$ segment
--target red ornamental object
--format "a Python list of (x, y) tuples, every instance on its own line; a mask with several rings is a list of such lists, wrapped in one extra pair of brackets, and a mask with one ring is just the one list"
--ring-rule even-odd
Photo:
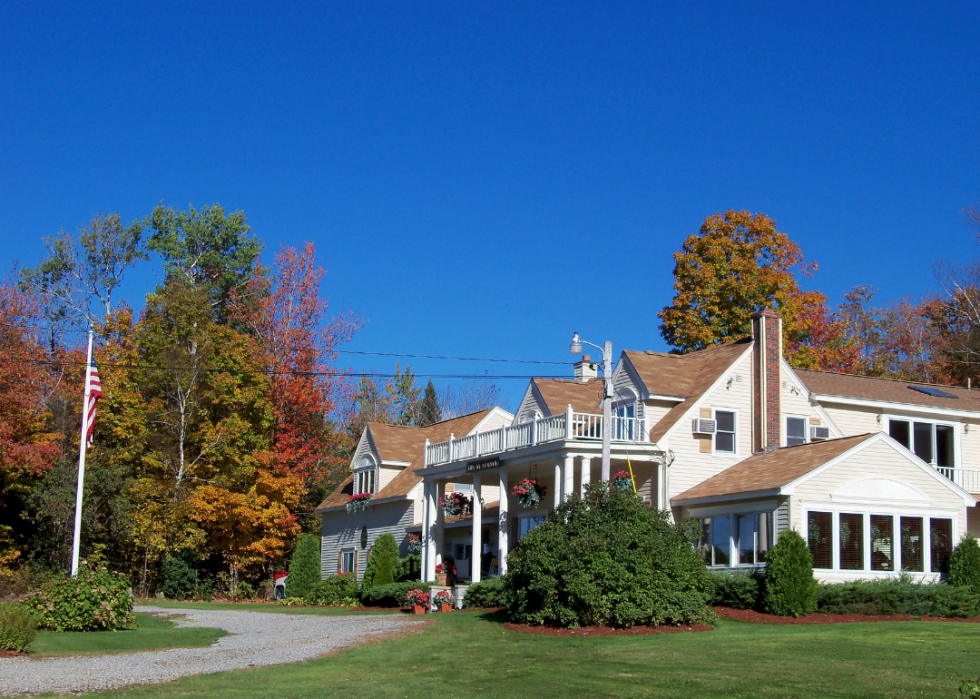
[(350, 496), (346, 505), (348, 513), (353, 513), (364, 510), (368, 502), (372, 498), (372, 493), (361, 493), (359, 494)]
[(633, 491), (633, 479), (629, 472), (620, 469), (612, 478), (613, 485), (620, 490), (629, 491)]
[(468, 513), (472, 511), (472, 499), (458, 492), (444, 494), (439, 500), (439, 505), (447, 516), (456, 516)]
[(518, 498), (521, 505), (525, 507), (538, 507), (546, 493), (546, 487), (534, 479), (525, 478), (518, 482), (512, 489), (511, 493)]

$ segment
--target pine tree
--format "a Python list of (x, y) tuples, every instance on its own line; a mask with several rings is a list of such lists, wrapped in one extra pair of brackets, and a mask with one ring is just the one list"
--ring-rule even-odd
[(401, 561), (397, 542), (392, 534), (386, 533), (377, 538), (374, 543), (362, 580), (362, 590), (366, 590), (376, 586), (393, 582), (400, 569)]
[(318, 536), (311, 534), (302, 534), (299, 539), (290, 564), (286, 584), (286, 593), (288, 597), (304, 597), (312, 592), (321, 579), (320, 541)]
[(434, 386), (430, 378), (425, 388), (424, 393), (419, 405), (417, 423), (417, 427), (424, 427), (441, 421), (442, 417), (441, 410)]
[(967, 533), (953, 551), (949, 560), (949, 582), (954, 585), (969, 587), (976, 593), (980, 594), (980, 546), (975, 536), (971, 533)]
[(774, 615), (800, 617), (815, 611), (817, 586), (813, 574), (813, 562), (812, 555), (805, 541), (800, 534), (793, 530), (788, 530), (781, 533), (777, 543), (767, 555), (764, 600), (764, 605), (767, 612)]

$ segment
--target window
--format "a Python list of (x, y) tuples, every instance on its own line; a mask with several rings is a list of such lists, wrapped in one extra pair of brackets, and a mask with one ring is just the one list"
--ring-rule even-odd
[(864, 570), (864, 515), (840, 513), (839, 518), (839, 536), (840, 570)]
[(712, 543), (713, 565), (721, 565), (726, 566), (730, 565), (731, 550), (730, 534), (731, 518), (727, 516), (713, 518), (711, 523), (712, 537)]
[(922, 518), (914, 517), (900, 517), (901, 543), (901, 554), (902, 570), (909, 572), (923, 572), (924, 568), (923, 559), (923, 525)]
[(940, 467), (953, 468), (955, 463), (954, 444), (954, 427), (950, 425), (945, 425), (928, 422), (912, 422), (905, 420), (889, 419), (889, 435), (924, 461)]
[(716, 423), (716, 430), (714, 438), (714, 449), (716, 453), (724, 453), (735, 454), (737, 451), (736, 446), (736, 414), (732, 411), (715, 410), (714, 414)]
[(832, 534), (832, 512), (808, 512), (808, 545), (812, 554), (814, 568), (831, 569), (833, 565)]
[(635, 423), (636, 405), (634, 401), (630, 400), (629, 402), (619, 402), (613, 404), (612, 409), (614, 419), (614, 439), (619, 440), (632, 440), (636, 438), (634, 434)]
[(375, 493), (375, 472), (374, 468), (369, 470), (356, 471), (355, 476), (355, 494), (368, 493)]
[(789, 446), (804, 444), (808, 442), (807, 425), (807, 418), (787, 417), (786, 422), (786, 445)]
[(470, 493), (473, 489), (473, 485), (470, 483), (453, 483), (451, 488), (448, 486), (451, 484), (447, 484), (446, 492), (453, 492)]
[[(698, 550), (708, 566), (756, 565), (765, 562), (766, 556), (773, 543), (773, 514), (769, 512), (733, 515), (724, 515), (701, 519), (701, 532), (698, 544)], [(731, 547), (735, 544), (734, 553)]]
[(355, 553), (354, 549), (346, 549), (341, 552), (341, 573), (356, 573), (355, 566)]
[(744, 565), (751, 565), (764, 562), (769, 549), (772, 543), (772, 513), (755, 513), (746, 515), (737, 515), (738, 558), (738, 563)]
[(522, 517), (518, 518), (518, 539), (523, 538), (532, 530), (546, 521), (546, 516), (533, 516), (531, 517)]
[(942, 573), (948, 572), (948, 561), (952, 551), (952, 519), (930, 519), (931, 568), (931, 572)]
[(871, 539), (871, 569), (877, 571), (895, 571), (894, 552), (893, 523), (893, 516), (871, 515), (870, 519)]

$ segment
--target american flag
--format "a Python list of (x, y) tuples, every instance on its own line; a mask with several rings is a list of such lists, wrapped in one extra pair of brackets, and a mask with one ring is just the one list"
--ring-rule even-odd
[(96, 413), (96, 403), (102, 395), (101, 383), (96, 365), (93, 358), (89, 374), (87, 390), (89, 395), (88, 401), (86, 409), (87, 413), (86, 421), (87, 427), (87, 439), (86, 446), (91, 446), (93, 442), (93, 436)]

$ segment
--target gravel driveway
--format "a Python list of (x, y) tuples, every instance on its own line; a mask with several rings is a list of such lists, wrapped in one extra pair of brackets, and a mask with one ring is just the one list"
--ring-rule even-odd
[(167, 609), (137, 606), (135, 611), (186, 615), (186, 620), (177, 620), (178, 626), (219, 628), (231, 633), (205, 648), (181, 648), (110, 655), (39, 658), (0, 658), (0, 696), (99, 691), (128, 685), (166, 682), (182, 676), (213, 673), (256, 666), (272, 665), (305, 660), (368, 640), (372, 636), (402, 631), (419, 622), (397, 615), (355, 616), (326, 616), (239, 611), (216, 611), (196, 609)]

